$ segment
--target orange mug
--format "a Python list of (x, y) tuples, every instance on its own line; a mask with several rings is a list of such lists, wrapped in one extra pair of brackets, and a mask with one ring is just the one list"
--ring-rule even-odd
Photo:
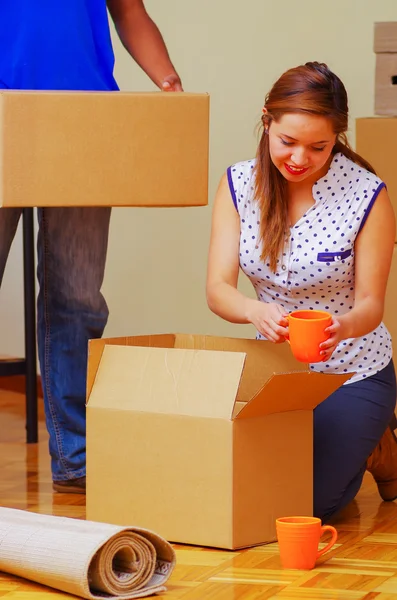
[[(318, 558), (326, 552), (336, 543), (338, 535), (336, 529), (329, 525), (322, 526), (320, 518), (312, 517), (284, 517), (276, 520), (276, 528), (282, 566), (287, 569), (297, 569), (308, 570), (313, 569)], [(318, 549), (319, 541), (325, 531), (329, 531), (333, 534), (330, 541), (320, 552)]]
[(332, 315), (326, 311), (314, 310), (300, 310), (289, 313), (286, 317), (289, 324), (289, 341), (292, 352), (296, 359), (302, 362), (309, 363), (321, 362), (323, 358), (320, 354), (320, 344), (328, 339), (329, 334), (325, 333), (325, 329), (332, 324)]

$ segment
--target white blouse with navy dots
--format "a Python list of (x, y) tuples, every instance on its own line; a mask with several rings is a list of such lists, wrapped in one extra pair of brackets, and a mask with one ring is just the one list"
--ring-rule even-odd
[[(354, 302), (354, 245), (356, 237), (363, 226), (371, 208), (384, 184), (378, 177), (354, 163), (339, 152), (334, 156), (328, 173), (313, 185), (314, 204), (291, 229), (282, 256), (277, 262), (278, 266), (276, 273), (272, 272), (267, 264), (260, 260), (259, 225), (260, 217), (258, 205), (253, 197), (253, 178), (255, 159), (238, 163), (228, 168), (227, 173), (232, 198), (240, 217), (241, 226), (240, 247), (240, 267), (252, 282), (260, 301), (280, 303), (288, 312), (300, 309), (316, 309), (328, 311), (336, 316), (341, 315), (352, 309)], [(392, 356), (391, 336), (382, 322), (375, 330), (362, 337), (342, 341), (328, 361), (309, 365), (316, 372), (340, 373), (353, 372), (357, 373), (347, 382), (357, 381), (374, 374), (387, 366)], [(265, 339), (259, 332), (257, 339)]]

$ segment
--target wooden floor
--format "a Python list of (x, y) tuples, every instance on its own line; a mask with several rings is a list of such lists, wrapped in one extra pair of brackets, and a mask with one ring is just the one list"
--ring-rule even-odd
[[(350, 507), (336, 525), (339, 533), (339, 544), (315, 570), (305, 572), (281, 570), (277, 543), (235, 553), (189, 547), (177, 547), (177, 565), (164, 598), (168, 600), (261, 600), (277, 598), (284, 599), (397, 600), (397, 503), (382, 503), (371, 477), (368, 475), (354, 505)], [(40, 444), (27, 446), (24, 442), (24, 396), (15, 393), (0, 391), (1, 430), (0, 439), (0, 505), (49, 514), (85, 518), (84, 496), (52, 493), (46, 431), (42, 418), (40, 422)], [(62, 593), (0, 572), (0, 598), (10, 600), (48, 600), (72, 597)]]

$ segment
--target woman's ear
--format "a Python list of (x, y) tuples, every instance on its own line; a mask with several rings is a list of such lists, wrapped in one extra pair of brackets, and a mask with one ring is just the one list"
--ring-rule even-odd
[(268, 134), (269, 130), (270, 119), (269, 116), (268, 112), (265, 106), (262, 109), (262, 121), (264, 128), (265, 133)]

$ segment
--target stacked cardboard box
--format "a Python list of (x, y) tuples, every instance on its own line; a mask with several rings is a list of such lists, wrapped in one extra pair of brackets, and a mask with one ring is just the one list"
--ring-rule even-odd
[(375, 23), (374, 48), (376, 55), (375, 90), (375, 114), (380, 115), (397, 115), (397, 22), (382, 22), (380, 23)]
[[(397, 22), (375, 23), (374, 48), (376, 55), (375, 115), (390, 115), (385, 116), (362, 118), (356, 120), (356, 151), (370, 162), (385, 183), (396, 214), (397, 214)], [(384, 317), (384, 321), (392, 335), (394, 348), (397, 349), (397, 312), (395, 308), (397, 289), (397, 236), (392, 265), (387, 291)]]
[[(356, 151), (370, 162), (386, 185), (394, 210), (397, 216), (397, 118), (374, 117), (370, 118), (361, 118), (356, 120)], [(392, 336), (394, 350), (397, 350), (397, 312), (396, 308), (397, 286), (397, 239), (396, 239), (391, 270), (387, 288), (385, 308), (384, 321)]]

